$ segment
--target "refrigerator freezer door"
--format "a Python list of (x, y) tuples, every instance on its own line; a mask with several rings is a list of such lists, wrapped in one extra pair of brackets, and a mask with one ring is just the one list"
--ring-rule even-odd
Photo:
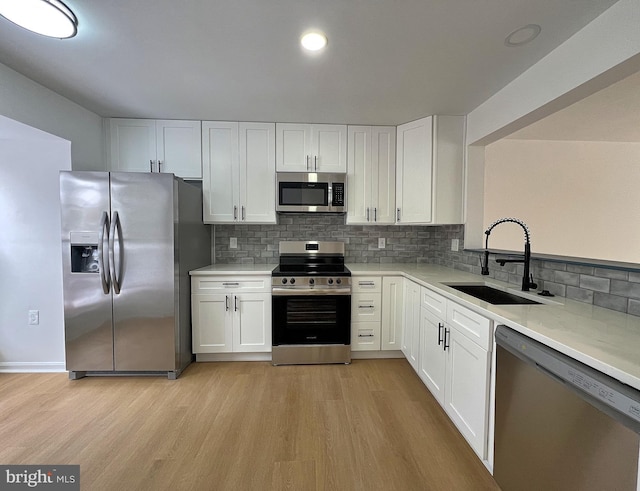
[(111, 173), (111, 236), (113, 264), (111, 269), (116, 273), (117, 287), (114, 282), (113, 301), (114, 331), (114, 355), (116, 371), (170, 371), (176, 369), (176, 345), (177, 341), (175, 293), (178, 279), (175, 250), (175, 208), (177, 204), (174, 191), (174, 179), (172, 174)]
[[(66, 368), (70, 371), (108, 371), (113, 369), (112, 303), (111, 298), (106, 250), (107, 244), (105, 213), (109, 211), (109, 179), (107, 173), (62, 171), (60, 175), (61, 219), (65, 324)], [(93, 262), (92, 251), (96, 252), (97, 262)]]

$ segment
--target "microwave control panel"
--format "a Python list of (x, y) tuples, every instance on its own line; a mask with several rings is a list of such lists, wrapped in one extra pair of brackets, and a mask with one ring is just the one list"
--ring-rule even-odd
[(332, 183), (332, 206), (345, 206), (344, 198), (345, 194), (345, 184), (341, 182), (342, 183)]

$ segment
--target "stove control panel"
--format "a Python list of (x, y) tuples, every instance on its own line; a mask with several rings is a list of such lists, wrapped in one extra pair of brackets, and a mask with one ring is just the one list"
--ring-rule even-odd
[(329, 277), (321, 276), (319, 277), (304, 276), (300, 277), (272, 277), (272, 286), (280, 288), (284, 287), (289, 288), (306, 288), (310, 289), (315, 288), (346, 288), (351, 286), (351, 277)]

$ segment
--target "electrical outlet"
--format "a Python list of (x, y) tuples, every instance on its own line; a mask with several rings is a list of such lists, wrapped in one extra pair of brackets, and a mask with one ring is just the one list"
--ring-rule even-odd
[(230, 249), (237, 249), (237, 238), (235, 237), (230, 237), (230, 246), (229, 244)]
[(39, 325), (39, 310), (29, 310), (28, 317), (28, 321), (29, 325)]
[(384, 249), (386, 246), (386, 242), (385, 238), (379, 238), (378, 241), (378, 248), (380, 249)]
[(459, 249), (459, 239), (452, 239), (451, 242), (451, 251), (458, 251)]

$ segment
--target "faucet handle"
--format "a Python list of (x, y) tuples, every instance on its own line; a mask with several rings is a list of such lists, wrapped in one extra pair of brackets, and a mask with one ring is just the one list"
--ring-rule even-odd
[(534, 274), (530, 274), (530, 278), (529, 287), (535, 289), (537, 289), (538, 285), (534, 282), (533, 275)]

